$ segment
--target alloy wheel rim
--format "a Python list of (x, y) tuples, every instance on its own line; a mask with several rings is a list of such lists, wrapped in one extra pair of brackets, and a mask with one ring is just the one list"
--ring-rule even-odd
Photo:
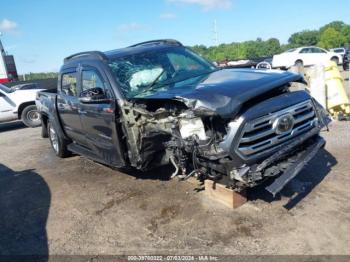
[(54, 127), (50, 127), (50, 138), (52, 146), (55, 152), (57, 153), (59, 148), (58, 139), (57, 135), (54, 129), (52, 128)]
[(29, 111), (27, 114), (28, 119), (32, 121), (38, 121), (40, 120), (40, 116), (38, 112), (38, 111), (31, 110), (33, 111)]

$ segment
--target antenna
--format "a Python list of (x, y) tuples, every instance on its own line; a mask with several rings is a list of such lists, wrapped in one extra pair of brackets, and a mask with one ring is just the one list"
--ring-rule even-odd
[(213, 23), (213, 36), (214, 46), (218, 46), (218, 33), (217, 24), (217, 20), (215, 19)]

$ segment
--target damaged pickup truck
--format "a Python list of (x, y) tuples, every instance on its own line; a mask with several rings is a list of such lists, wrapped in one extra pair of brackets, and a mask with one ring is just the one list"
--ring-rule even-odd
[(42, 118), (42, 137), (49, 137), (53, 149), (58, 157), (64, 157), (74, 152), (110, 166), (119, 168), (132, 167), (140, 170), (144, 170), (171, 163), (175, 169), (172, 177), (178, 176), (184, 179), (195, 175), (199, 180), (212, 179), (238, 191), (248, 187), (253, 187), (272, 177), (277, 179), (266, 189), (274, 195), (282, 189), (325, 144), (319, 133), (325, 125), (322, 110), (306, 91), (291, 91), (291, 85), (296, 82), (305, 83), (302, 76), (288, 72), (245, 69), (220, 69), (174, 40), (156, 40), (138, 44), (122, 49), (105, 52), (94, 51), (75, 54), (66, 58), (60, 71), (57, 92), (43, 91), (38, 93), (36, 103)]

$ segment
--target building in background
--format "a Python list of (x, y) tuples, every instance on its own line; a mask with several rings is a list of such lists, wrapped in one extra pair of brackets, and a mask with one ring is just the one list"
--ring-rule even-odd
[(18, 76), (14, 58), (12, 55), (7, 55), (2, 44), (1, 39), (0, 40), (0, 54), (1, 52), (0, 61), (0, 83), (5, 83), (9, 82), (16, 81), (18, 80)]

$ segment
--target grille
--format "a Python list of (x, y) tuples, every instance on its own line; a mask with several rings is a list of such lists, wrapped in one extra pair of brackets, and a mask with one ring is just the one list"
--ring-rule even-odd
[[(317, 119), (312, 102), (310, 100), (303, 102), (268, 115), (251, 121), (246, 123), (242, 131), (241, 136), (236, 149), (240, 155), (246, 158), (255, 157), (260, 154), (266, 153), (273, 150), (277, 147), (286, 143), (290, 140), (306, 132), (314, 127), (317, 123)], [(294, 117), (294, 124), (292, 129), (283, 133), (277, 132), (274, 123), (281, 117), (288, 114)]]

